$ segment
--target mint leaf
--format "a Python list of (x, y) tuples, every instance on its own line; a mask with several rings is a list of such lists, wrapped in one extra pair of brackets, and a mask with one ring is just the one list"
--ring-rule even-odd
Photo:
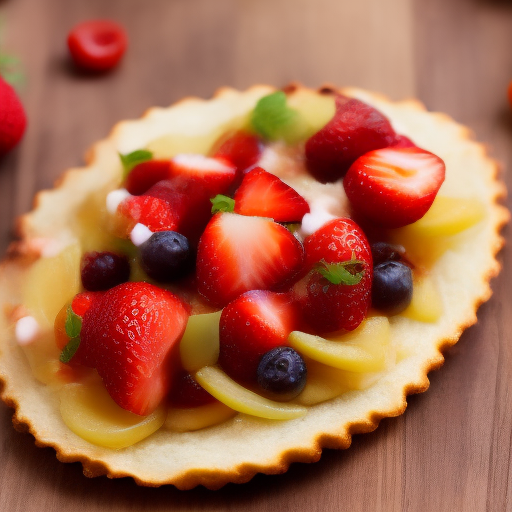
[(268, 140), (277, 140), (281, 139), (290, 144), (297, 142), (303, 138), (307, 132), (307, 124), (299, 112), (287, 106), (287, 95), (282, 91), (278, 91), (260, 99), (256, 105), (252, 115), (251, 122), (252, 127), (259, 135)]
[(220, 212), (234, 212), (235, 201), (231, 198), (221, 194), (219, 194), (210, 200), (212, 204), (211, 213), (214, 214)]
[(355, 285), (361, 281), (365, 272), (365, 262), (353, 258), (350, 260), (337, 263), (328, 263), (324, 260), (322, 260), (316, 265), (315, 269), (332, 284)]
[(70, 305), (67, 309), (67, 315), (65, 323), (65, 329), (66, 333), (69, 338), (79, 337), (82, 325), (82, 321), (81, 317), (74, 313)]
[(72, 358), (75, 354), (79, 347), (80, 343), (80, 337), (79, 336), (71, 338), (62, 351), (60, 355), (59, 360), (63, 363), (69, 363)]
[(126, 178), (132, 169), (137, 165), (153, 158), (153, 152), (146, 150), (137, 150), (127, 154), (123, 154), (119, 153), (120, 158), (124, 169), (124, 178)]

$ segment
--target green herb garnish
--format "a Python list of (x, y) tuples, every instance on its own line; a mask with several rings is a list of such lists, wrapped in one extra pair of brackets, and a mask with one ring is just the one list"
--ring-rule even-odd
[(328, 263), (324, 260), (322, 260), (316, 265), (315, 269), (332, 284), (355, 285), (361, 281), (365, 273), (365, 263), (353, 257), (351, 260), (335, 263)]
[(252, 127), (258, 135), (268, 140), (283, 140), (291, 145), (305, 138), (309, 128), (307, 123), (301, 114), (296, 110), (287, 106), (287, 95), (282, 91), (278, 91), (260, 99), (256, 105), (252, 115), (251, 122)]
[(80, 344), (80, 335), (82, 324), (82, 318), (73, 311), (70, 304), (67, 309), (67, 314), (65, 322), (65, 332), (70, 339), (62, 351), (59, 360), (64, 363), (69, 363), (69, 362), (75, 354)]
[(137, 165), (144, 162), (151, 160), (153, 157), (153, 152), (146, 150), (137, 150), (127, 154), (123, 154), (119, 153), (120, 158), (123, 166), (124, 172), (124, 178), (126, 178), (133, 168)]
[(212, 204), (211, 213), (214, 214), (220, 212), (234, 212), (235, 201), (231, 198), (221, 194), (219, 194), (212, 198), (210, 200)]

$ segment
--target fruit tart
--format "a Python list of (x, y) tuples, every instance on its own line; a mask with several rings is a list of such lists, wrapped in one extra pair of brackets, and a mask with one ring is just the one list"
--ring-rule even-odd
[(489, 281), (501, 268), (495, 256), (503, 244), (499, 230), (509, 217), (499, 201), (506, 191), (497, 176), (497, 167), (465, 129), (443, 115), (429, 113), (416, 101), (393, 102), (364, 90), (325, 88), (315, 91), (294, 85), (281, 90), (259, 85), (243, 92), (222, 88), (212, 100), (186, 99), (168, 108), (153, 108), (138, 120), (119, 123), (108, 138), (91, 148), (86, 168), (69, 170), (54, 190), (38, 193), (35, 210), (21, 218), (19, 236), (0, 269), (0, 374), (3, 400), (15, 409), (13, 424), (32, 433), (38, 445), (54, 447), (61, 462), (81, 461), (86, 476), (132, 477), (140, 485), (172, 484), (184, 490), (201, 484), (214, 490), (228, 482), (245, 482), (258, 472), (283, 473), (292, 461), (317, 461), (323, 447), (348, 448), (352, 434), (373, 431), (382, 418), (404, 413), (407, 395), (428, 389), (427, 373), (443, 364), (442, 351), (456, 342), (464, 329), (476, 321), (476, 307), (491, 296)]

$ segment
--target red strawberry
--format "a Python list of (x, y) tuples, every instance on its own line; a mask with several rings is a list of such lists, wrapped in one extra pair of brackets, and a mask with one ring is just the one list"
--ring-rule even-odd
[(170, 178), (170, 162), (167, 160), (150, 160), (136, 165), (129, 173), (126, 180), (125, 187), (131, 195), (141, 195), (158, 182), (162, 180)]
[(257, 368), (261, 358), (268, 351), (276, 347), (286, 345), (288, 335), (299, 327), (299, 319), (298, 310), (288, 294), (276, 293), (264, 290), (252, 290), (242, 295), (226, 306), (222, 312), (219, 328), (220, 338), (220, 344), (219, 363), (230, 376), (238, 380), (255, 382), (257, 377)]
[(197, 383), (187, 371), (181, 370), (175, 374), (171, 392), (169, 399), (171, 405), (180, 408), (189, 408), (201, 406), (215, 401), (216, 399)]
[(192, 246), (196, 246), (199, 238), (211, 217), (211, 190), (209, 186), (200, 180), (189, 180), (179, 176), (176, 176), (168, 180), (164, 180), (159, 182), (147, 191), (146, 195), (153, 197), (166, 202), (170, 211), (170, 215), (173, 220), (174, 226), (172, 230), (176, 231), (187, 237)]
[(310, 172), (317, 180), (323, 183), (336, 181), (344, 176), (350, 166), (357, 158), (371, 150), (387, 147), (394, 143), (396, 135), (388, 119), (376, 109), (357, 99), (338, 96), (336, 100), (336, 112), (332, 120), (323, 128), (308, 140), (305, 147), (307, 165)]
[(16, 146), (22, 137), (26, 127), (26, 117), (24, 109), (13, 87), (0, 77), (0, 155), (5, 154)]
[(266, 218), (244, 216), (232, 213), (219, 213), (214, 216), (207, 226), (199, 241), (197, 260), (197, 279), (199, 292), (213, 304), (223, 306), (245, 292), (254, 289), (270, 289), (291, 280), (301, 268), (303, 260), (303, 249), (299, 241), (284, 227)]
[(116, 66), (126, 51), (127, 43), (127, 36), (122, 26), (115, 22), (108, 20), (88, 20), (75, 25), (69, 33), (67, 41), (68, 47), (73, 60), (78, 67), (90, 71), (105, 71)]
[(227, 138), (223, 137), (221, 141), (215, 145), (219, 148), (214, 151), (214, 156), (226, 159), (234, 165), (239, 173), (255, 165), (258, 161), (262, 152), (262, 146), (259, 138), (255, 135), (245, 131), (241, 130), (231, 135)]
[(277, 222), (287, 222), (300, 221), (304, 215), (310, 211), (308, 204), (302, 196), (276, 176), (259, 167), (257, 167), (246, 174), (234, 197), (235, 203), (234, 212), (244, 215), (268, 217), (272, 218)]
[(212, 157), (208, 157), (198, 154), (181, 154), (174, 157), (170, 162), (171, 170), (171, 178), (176, 176), (188, 181), (199, 182), (208, 192), (210, 196), (226, 193), (236, 176), (236, 167), (228, 161), (222, 158)]
[(407, 137), (403, 135), (397, 135), (397, 136), (394, 142), (391, 147), (395, 148), (416, 147), (416, 145), (412, 140)]
[(445, 166), (443, 161), (434, 154), (416, 147), (403, 147), (375, 150), (361, 157), (352, 165), (343, 181), (345, 191), (355, 212), (381, 226), (395, 228), (409, 224), (421, 218), (429, 209), (445, 177)]
[(120, 236), (127, 236), (136, 224), (139, 223), (146, 225), (152, 232), (171, 230), (175, 230), (177, 225), (176, 218), (171, 209), (168, 202), (160, 198), (154, 197), (147, 195), (129, 197), (120, 203), (118, 207), (119, 214), (124, 218), (125, 224), (122, 228)]
[(96, 368), (110, 395), (119, 406), (136, 414), (143, 415), (150, 414), (168, 394), (179, 359), (179, 343), (187, 322), (188, 312), (180, 299), (170, 292), (150, 284), (142, 282), (131, 282), (122, 284), (105, 292), (101, 300), (94, 302), (83, 318), (80, 349), (85, 351), (90, 365)]
[[(322, 333), (355, 329), (365, 317), (370, 306), (373, 269), (371, 250), (368, 242), (361, 228), (349, 218), (339, 218), (331, 221), (305, 239), (304, 246), (306, 257), (306, 268), (311, 270), (294, 288), (294, 295), (301, 307), (305, 321), (317, 332)], [(336, 279), (339, 272), (342, 279)], [(356, 284), (344, 284), (351, 281)], [(347, 271), (344, 275), (343, 268)]]
[[(98, 301), (102, 296), (104, 292), (93, 292), (88, 291), (76, 294), (71, 303), (71, 311), (82, 318), (83, 318), (94, 302)], [(54, 333), (56, 343), (59, 349), (63, 350), (69, 342), (70, 338), (66, 331), (66, 321), (68, 320), (69, 312), (69, 303), (65, 304), (57, 315), (54, 324)], [(69, 363), (73, 365), (78, 364), (87, 364), (86, 354), (84, 350), (79, 348), (72, 357)]]

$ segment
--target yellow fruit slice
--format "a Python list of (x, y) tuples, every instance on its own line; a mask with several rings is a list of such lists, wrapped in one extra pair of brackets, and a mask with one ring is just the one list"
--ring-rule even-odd
[(155, 159), (170, 159), (179, 154), (190, 153), (207, 155), (218, 141), (220, 137), (231, 131), (235, 131), (248, 126), (248, 115), (245, 114), (215, 128), (205, 133), (192, 135), (174, 134), (166, 135), (154, 140), (147, 145), (146, 149), (152, 152)]
[(28, 269), (26, 278), (22, 289), (23, 303), (30, 313), (36, 319), (43, 330), (52, 328), (56, 316), (64, 304), (80, 291), (80, 271), (81, 249), (80, 244), (76, 242), (68, 246), (53, 257), (41, 257)]
[(77, 224), (76, 228), (80, 239), (82, 252), (111, 250), (115, 250), (114, 245), (115, 241), (107, 229), (106, 190), (103, 190), (92, 196), (83, 204), (77, 212)]
[(296, 109), (299, 112), (306, 123), (308, 128), (304, 138), (309, 138), (327, 124), (333, 117), (335, 113), (335, 100), (333, 94), (320, 95), (313, 91), (300, 89), (289, 96), (287, 102), (289, 107)]
[(345, 392), (350, 390), (346, 383), (340, 380), (340, 375), (343, 371), (339, 369), (316, 362), (312, 360), (308, 360), (306, 364), (308, 372), (306, 385), (301, 393), (295, 400), (302, 405), (311, 406), (329, 400), (338, 396)]
[(417, 236), (422, 237), (452, 236), (465, 230), (482, 220), (485, 216), (485, 206), (479, 201), (474, 199), (437, 196), (427, 213), (418, 221), (406, 227), (402, 228), (404, 231), (413, 233)]
[(443, 312), (442, 298), (437, 287), (432, 279), (427, 275), (414, 280), (413, 285), (413, 293), (412, 300), (408, 307), (401, 314), (409, 318), (423, 322), (435, 322), (439, 319)]
[(169, 409), (165, 423), (165, 427), (171, 431), (180, 432), (187, 432), (201, 429), (221, 423), (236, 415), (238, 412), (220, 402), (215, 402), (194, 408), (173, 408)]
[(257, 394), (242, 386), (233, 380), (220, 369), (213, 366), (207, 366), (195, 373), (194, 378), (202, 387), (221, 402), (236, 411), (259, 417), (278, 420), (284, 420), (296, 418), (303, 416), (307, 413), (307, 408), (301, 406), (272, 401)]
[(391, 240), (404, 246), (408, 256), (415, 263), (429, 266), (456, 242), (455, 236), (474, 226), (484, 218), (486, 213), (484, 205), (480, 201), (473, 199), (438, 196), (425, 216), (413, 224), (391, 231)]
[(353, 331), (334, 338), (328, 339), (298, 331), (292, 332), (288, 339), (289, 344), (303, 355), (321, 363), (341, 369), (356, 372), (373, 372), (383, 370), (386, 364), (387, 347), (390, 343), (390, 329), (387, 317), (378, 316), (369, 318)]
[(146, 438), (157, 430), (164, 424), (166, 417), (166, 409), (163, 405), (146, 417), (142, 417), (120, 408), (111, 398), (102, 384), (88, 384), (74, 383), (64, 386), (60, 391), (60, 412), (65, 423), (73, 432), (87, 441), (100, 446), (117, 449), (128, 447)]
[(214, 365), (217, 361), (219, 353), (219, 324), (221, 311), (195, 315), (190, 316), (183, 336), (180, 343), (180, 352), (182, 365), (188, 372), (192, 373), (206, 366)]

